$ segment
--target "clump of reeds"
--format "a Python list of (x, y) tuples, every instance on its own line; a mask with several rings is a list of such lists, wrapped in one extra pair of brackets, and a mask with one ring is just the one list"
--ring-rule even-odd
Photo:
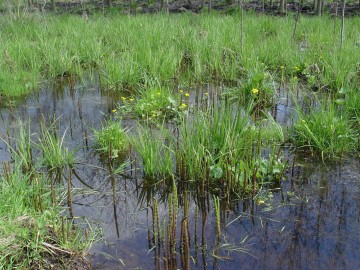
[[(0, 265), (12, 268), (24, 268), (35, 267), (46, 268), (50, 266), (46, 259), (50, 256), (61, 264), (64, 259), (78, 254), (81, 261), (82, 254), (89, 248), (94, 239), (89, 234), (85, 235), (82, 229), (75, 229), (72, 222), (61, 216), (61, 210), (57, 202), (64, 200), (58, 194), (56, 199), (50, 194), (54, 194), (53, 179), (49, 179), (48, 170), (61, 168), (73, 164), (68, 157), (58, 158), (52, 162), (48, 159), (51, 152), (60, 155), (67, 154), (58, 148), (63, 148), (61, 139), (56, 139), (50, 134), (48, 129), (42, 131), (38, 142), (34, 142), (35, 136), (30, 133), (30, 125), (22, 124), (19, 128), (19, 135), (17, 141), (9, 149), (13, 163), (4, 162), (0, 178), (2, 185), (0, 191), (0, 196), (2, 203), (0, 209)], [(42, 157), (31, 154), (35, 151), (41, 151), (47, 148)], [(71, 197), (68, 184), (67, 193), (68, 201), (71, 205)]]
[(139, 124), (137, 134), (130, 137), (130, 141), (132, 145), (141, 157), (144, 173), (147, 176), (153, 177), (154, 176), (168, 176), (172, 175), (173, 160), (173, 142), (166, 129), (162, 129), (158, 130), (149, 128), (150, 126), (144, 127)]
[(94, 130), (95, 147), (98, 152), (105, 154), (111, 159), (116, 158), (122, 153), (129, 147), (129, 143), (126, 129), (123, 128), (120, 121), (112, 120), (107, 120), (102, 126), (100, 130)]
[(314, 155), (318, 155), (323, 158), (332, 157), (339, 157), (354, 150), (356, 143), (356, 133), (353, 129), (350, 120), (337, 111), (334, 104), (324, 104), (317, 108), (311, 108), (309, 114), (306, 114), (300, 111), (297, 113), (299, 114), (298, 119), (294, 125), (292, 139), (293, 143), (301, 149), (301, 148), (310, 150)]

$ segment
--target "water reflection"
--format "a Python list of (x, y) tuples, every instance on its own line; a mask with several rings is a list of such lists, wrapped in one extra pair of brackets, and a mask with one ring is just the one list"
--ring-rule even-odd
[[(145, 269), (187, 269), (186, 261), (189, 257), (190, 269), (238, 269), (240, 264), (242, 269), (357, 269), (360, 265), (359, 247), (360, 247), (359, 219), (360, 203), (359, 177), (360, 173), (358, 160), (328, 164), (314, 165), (310, 163), (295, 167), (295, 172), (293, 178), (282, 182), (281, 191), (276, 189), (264, 204), (257, 204), (252, 201), (239, 202), (232, 205), (231, 210), (225, 202), (222, 207), (221, 224), (222, 230), (219, 242), (217, 239), (215, 214), (213, 208), (201, 212), (196, 204), (190, 203), (188, 215), (184, 215), (184, 207), (179, 209), (177, 238), (179, 242), (177, 248), (176, 267), (169, 265), (165, 266), (167, 245), (162, 243), (154, 245), (153, 240), (152, 227), (159, 222), (150, 218), (150, 234), (147, 225), (139, 226), (130, 239), (118, 239), (111, 248), (105, 246), (97, 247), (101, 250), (123, 259), (126, 264), (123, 269), (138, 267)], [(182, 221), (188, 216), (186, 223), (189, 249), (188, 254), (184, 255), (181, 239), (184, 231)], [(168, 225), (168, 213), (164, 210), (167, 205), (159, 205), (160, 219)], [(106, 260), (105, 269), (111, 269), (112, 260)], [(97, 256), (95, 262), (105, 262)], [(153, 260), (153, 265), (148, 265)]]
[[(92, 249), (94, 267), (105, 269), (132, 269), (137, 267), (143, 269), (324, 269), (360, 269), (360, 192), (359, 187), (360, 167), (359, 160), (350, 160), (327, 164), (309, 161), (298, 156), (293, 167), (287, 174), (287, 179), (278, 186), (264, 187), (255, 200), (220, 200), (218, 222), (212, 196), (179, 186), (175, 193), (171, 179), (158, 179), (159, 185), (144, 185), (141, 169), (136, 170), (141, 161), (136, 158), (136, 154), (130, 151), (127, 156), (134, 161), (126, 167), (125, 173), (119, 174), (112, 173), (119, 164), (109, 162), (99, 157), (92, 149), (92, 128), (99, 128), (102, 120), (110, 116), (118, 97), (101, 91), (97, 80), (90, 81), (85, 87), (71, 78), (50, 86), (55, 90), (50, 92), (46, 87), (16, 107), (0, 110), (0, 133), (4, 140), (14, 143), (19, 119), (30, 120), (34, 135), (39, 132), (40, 120), (44, 118), (46, 122), (58, 119), (60, 135), (65, 133), (66, 147), (79, 149), (77, 163), (72, 174), (72, 184), (75, 189), (72, 199), (73, 215), (83, 216), (96, 223), (103, 229), (105, 242), (97, 243)], [(273, 108), (273, 114), (277, 121), (286, 124), (293, 111), (293, 104), (284, 91), (280, 96), (279, 103)], [(5, 142), (0, 141), (0, 161), (10, 160)], [(197, 90), (194, 103), (199, 107), (202, 90)], [(216, 96), (216, 90), (207, 88), (210, 97)], [(127, 126), (134, 124), (130, 118), (122, 123)], [(174, 203), (174, 199), (179, 202), (177, 207)], [(219, 223), (221, 228), (220, 236), (218, 232)]]

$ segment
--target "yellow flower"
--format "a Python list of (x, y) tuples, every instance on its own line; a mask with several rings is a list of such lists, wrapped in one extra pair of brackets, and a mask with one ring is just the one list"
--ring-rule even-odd
[(121, 98), (124, 102), (126, 99), (126, 97), (121, 97)]
[(297, 65), (295, 68), (296, 71), (300, 71), (300, 69)]
[(205, 92), (205, 96), (208, 96), (208, 92)]
[(265, 203), (265, 201), (260, 199), (259, 199), (255, 202), (260, 205)]
[(180, 107), (180, 108), (184, 109), (187, 108), (187, 104), (183, 103), (182, 103)]
[(130, 98), (129, 100), (130, 102), (134, 101), (134, 98)]
[(284, 66), (280, 66), (280, 69), (284, 69), (285, 67)]
[(187, 97), (189, 97), (191, 95), (188, 93), (183, 94)]
[(258, 94), (259, 90), (257, 88), (253, 88), (252, 91), (253, 94)]
[(111, 112), (114, 113), (116, 112), (116, 109), (112, 109)]
[(180, 89), (179, 92), (181, 93), (185, 92), (184, 91)]

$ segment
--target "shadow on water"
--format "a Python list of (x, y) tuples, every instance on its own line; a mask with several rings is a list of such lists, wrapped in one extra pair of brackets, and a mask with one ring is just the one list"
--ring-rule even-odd
[[(93, 267), (100, 269), (304, 269), (360, 269), (360, 160), (347, 160), (329, 164), (315, 163), (303, 159), (296, 162), (279, 186), (263, 188), (254, 199), (234, 200), (230, 203), (214, 200), (210, 194), (200, 196), (195, 190), (187, 190), (186, 185), (173, 187), (171, 179), (157, 179), (158, 184), (144, 186), (142, 180), (142, 174), (134, 169), (134, 162), (126, 166), (124, 174), (113, 173), (118, 164), (104, 160), (93, 150), (92, 129), (100, 127), (103, 120), (110, 116), (120, 96), (102, 92), (96, 79), (88, 82), (85, 86), (78, 84), (74, 78), (68, 78), (45, 87), (42, 91), (29, 97), (21, 104), (0, 111), (0, 135), (6, 141), (15, 142), (19, 120), (26, 121), (30, 118), (32, 133), (39, 133), (41, 119), (45, 118), (45, 123), (58, 118), (60, 135), (65, 133), (66, 148), (79, 150), (77, 154), (79, 162), (75, 165), (72, 183), (74, 189), (72, 199), (72, 209), (75, 216), (85, 217), (102, 228), (105, 240), (94, 245), (91, 250)], [(294, 108), (286, 92), (279, 92), (279, 102), (271, 111), (279, 123), (287, 124)], [(0, 141), (0, 162), (10, 160), (5, 142)], [(124, 126), (134, 126), (134, 120), (123, 121)], [(127, 158), (134, 159), (136, 155), (130, 151)]]

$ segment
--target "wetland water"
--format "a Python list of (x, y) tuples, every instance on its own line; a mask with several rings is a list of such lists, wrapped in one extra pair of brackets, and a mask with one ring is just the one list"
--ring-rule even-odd
[[(277, 186), (267, 186), (260, 191), (255, 200), (234, 201), (227, 207), (221, 209), (221, 237), (217, 238), (216, 227), (216, 216), (211, 202), (203, 212), (196, 205), (200, 202), (195, 194), (190, 194), (188, 215), (189, 259), (191, 269), (360, 269), (360, 161), (355, 159), (327, 163), (297, 158), (293, 170), (287, 172), (286, 179)], [(132, 167), (141, 165), (129, 165), (125, 174), (117, 175), (110, 179), (107, 165), (93, 149), (92, 128), (99, 129), (103, 120), (107, 117), (111, 117), (111, 111), (119, 98), (101, 91), (97, 79), (84, 86), (76, 83), (73, 79), (67, 79), (60, 82), (50, 85), (11, 108), (3, 108), (0, 112), (0, 136), (6, 140), (10, 137), (16, 137), (19, 120), (26, 121), (30, 120), (34, 138), (38, 132), (41, 119), (48, 121), (54, 118), (58, 119), (60, 133), (65, 135), (65, 146), (71, 149), (78, 149), (77, 156), (79, 161), (75, 169), (80, 179), (74, 178), (72, 182), (74, 188), (73, 207), (74, 215), (87, 218), (90, 222), (98, 225), (103, 231), (105, 241), (98, 242), (91, 249), (91, 259), (93, 267), (97, 269), (165, 269), (162, 256), (166, 247), (160, 244), (154, 245), (151, 239), (153, 227), (152, 214), (145, 197), (166, 196), (165, 194), (158, 195), (142, 186), (141, 172), (137, 176)], [(288, 123), (292, 111), (291, 104), (283, 93), (275, 110), (277, 120), (284, 124)], [(162, 220), (167, 217), (168, 205), (159, 199), (158, 213), (162, 228)], [(5, 142), (0, 142), (0, 161), (6, 161), (10, 159)], [(177, 249), (176, 268), (183, 268), (182, 251)], [(129, 127), (134, 126), (134, 120), (128, 119), (123, 121), (123, 125)], [(180, 205), (178, 223), (183, 219), (183, 210)], [(177, 238), (180, 243), (180, 226), (177, 226)], [(130, 152), (129, 159), (134, 158), (135, 154)]]

